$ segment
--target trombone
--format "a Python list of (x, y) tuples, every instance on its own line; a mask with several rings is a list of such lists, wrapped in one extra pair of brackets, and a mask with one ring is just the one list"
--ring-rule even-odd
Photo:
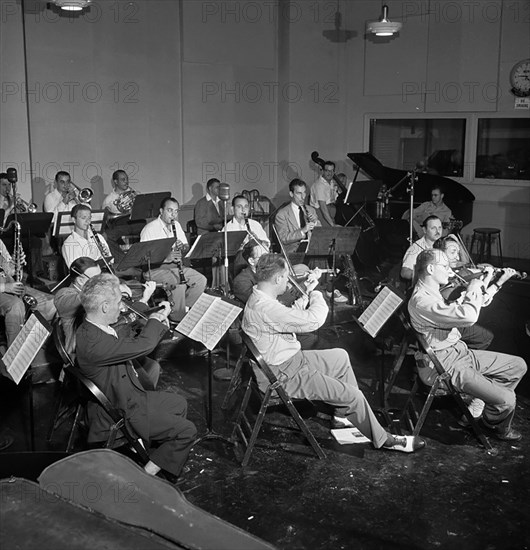
[(73, 200), (80, 204), (89, 204), (93, 197), (94, 193), (92, 189), (87, 187), (85, 188), (81, 188), (72, 181), (70, 181), (70, 188), (67, 195), (73, 195)]

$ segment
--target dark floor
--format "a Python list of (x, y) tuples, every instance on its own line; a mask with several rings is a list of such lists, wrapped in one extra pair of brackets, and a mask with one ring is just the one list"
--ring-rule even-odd
[[(412, 455), (372, 449), (371, 445), (340, 446), (331, 438), (326, 417), (308, 405), (300, 409), (328, 455), (324, 460), (317, 460), (281, 411), (269, 413), (261, 438), (248, 467), (242, 469), (235, 460), (232, 447), (218, 441), (206, 441), (194, 447), (188, 464), (190, 468), (179, 487), (191, 502), (283, 549), (385, 549), (389, 548), (518, 549), (529, 548), (528, 523), (530, 519), (530, 463), (527, 457), (530, 447), (530, 376), (520, 386), (515, 426), (524, 436), (520, 443), (512, 444), (496, 442), (497, 456), (488, 455), (468, 431), (457, 426), (457, 414), (451, 402), (441, 399), (429, 416), (423, 431), (427, 448)], [(481, 322), (495, 332), (494, 350), (522, 355), (530, 364), (530, 339), (525, 332), (525, 322), (530, 316), (530, 283), (524, 281), (506, 285), (490, 307), (483, 310)], [(157, 353), (164, 358), (161, 386), (183, 393), (189, 401), (189, 416), (203, 434), (206, 429), (206, 401), (207, 363), (204, 358), (190, 358), (180, 346), (164, 343)], [(335, 326), (326, 325), (318, 334), (316, 348), (343, 347), (350, 352), (356, 374), (373, 405), (377, 406), (377, 397), (372, 392), (372, 383), (381, 359), (372, 340), (351, 321), (352, 309), (343, 305), (336, 311)], [(20, 476), (21, 467), (32, 455), (10, 454), (30, 450), (24, 389), (3, 380), (0, 384), (0, 432), (15, 435), (15, 443), (0, 455), (2, 477), (12, 472)], [(65, 429), (60, 429), (52, 444), (45, 441), (51, 413), (55, 384), (42, 384), (35, 387), (37, 451), (61, 451), (65, 445)], [(231, 416), (219, 410), (229, 383), (214, 382), (214, 430), (228, 437), (232, 429)], [(410, 365), (406, 364), (390, 401), (391, 407), (402, 405), (410, 380)], [(214, 367), (222, 366), (222, 356), (214, 356)], [(237, 356), (237, 346), (231, 345), (233, 356)], [(390, 364), (393, 357), (387, 355), (385, 363)], [(295, 453), (287, 447), (295, 442)], [(391, 328), (384, 336), (393, 337)]]

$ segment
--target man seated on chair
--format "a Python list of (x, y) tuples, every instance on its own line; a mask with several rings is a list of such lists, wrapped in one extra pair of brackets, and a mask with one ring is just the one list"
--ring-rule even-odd
[[(116, 322), (120, 313), (121, 295), (118, 279), (109, 274), (100, 274), (87, 281), (81, 294), (81, 303), (86, 313), (86, 319), (77, 331), (76, 344), (77, 359), (81, 372), (99, 387), (113, 405), (124, 412), (127, 421), (138, 435), (147, 443), (156, 442), (160, 445), (150, 452), (151, 459), (144, 469), (154, 476), (162, 469), (176, 476), (180, 474), (196, 436), (196, 429), (193, 423), (186, 419), (187, 405), (185, 398), (173, 392), (146, 391), (139, 381), (131, 360), (145, 356), (153, 351), (167, 330), (167, 319), (170, 309), (169, 302), (163, 302), (164, 310), (150, 315), (149, 319), (139, 334), (134, 336), (115, 331), (111, 325)], [(89, 429), (88, 442), (101, 442), (107, 439), (110, 427), (110, 420), (101, 407), (91, 402), (88, 407)]]
[[(81, 304), (81, 292), (86, 282), (93, 277), (102, 273), (99, 266), (92, 258), (82, 257), (73, 261), (69, 271), (71, 284), (57, 291), (54, 297), (54, 303), (61, 322), (65, 338), (65, 349), (68, 354), (74, 354), (76, 345), (75, 337), (77, 329), (84, 317), (84, 310)], [(160, 373), (160, 364), (147, 356), (138, 360), (141, 367), (138, 371), (139, 378), (143, 386), (147, 389), (156, 389)], [(139, 300), (134, 302), (134, 307), (141, 312), (148, 308), (147, 303), (156, 288), (156, 282), (146, 282), (143, 295)], [(129, 296), (130, 289), (124, 285), (120, 283), (120, 292)], [(133, 321), (126, 325), (132, 330)], [(123, 332), (125, 328), (119, 330)]]
[[(151, 270), (151, 279), (158, 283), (166, 283), (174, 288), (171, 293), (174, 304), (169, 318), (175, 322), (181, 321), (185, 316), (187, 309), (191, 308), (206, 288), (206, 278), (195, 270), (183, 265), (183, 258), (189, 248), (186, 236), (180, 224), (177, 220), (179, 208), (179, 204), (176, 199), (171, 197), (163, 200), (160, 207), (158, 218), (147, 224), (143, 229), (140, 236), (141, 242), (176, 237), (177, 240), (171, 252), (161, 265)], [(181, 272), (187, 282), (181, 284)]]
[[(439, 250), (426, 250), (418, 256), (416, 267), (418, 279), (408, 305), (408, 309), (413, 328), (423, 335), (450, 376), (453, 384), (456, 389), (484, 402), (485, 406), (482, 420), (485, 428), (500, 440), (515, 441), (521, 439), (521, 434), (511, 426), (516, 404), (515, 388), (527, 370), (524, 360), (520, 357), (482, 350), (470, 350), (461, 338), (461, 328), (470, 326), (477, 322), (481, 309), (486, 301), (491, 299), (487, 291), (491, 276), (491, 271), (484, 281), (476, 278), (470, 282), (464, 297), (460, 302), (446, 303), (440, 292), (440, 287), (447, 284), (449, 276), (449, 261), (445, 253)], [(425, 383), (431, 386), (437, 374), (432, 364), (427, 367), (419, 369), (420, 376)], [(514, 270), (506, 269), (495, 285), (499, 287), (514, 274)], [(475, 415), (474, 410), (478, 408), (476, 402), (471, 402), (470, 410), (474, 416), (480, 416), (480, 411)]]
[(412, 452), (426, 445), (422, 439), (411, 436), (395, 436), (386, 432), (377, 420), (367, 401), (358, 386), (347, 351), (340, 349), (302, 351), (295, 334), (316, 330), (324, 324), (329, 309), (321, 293), (314, 289), (317, 283), (315, 278), (307, 284), (308, 297), (302, 297), (289, 308), (279, 303), (277, 299), (287, 288), (288, 267), (283, 257), (277, 254), (266, 254), (261, 257), (256, 268), (257, 284), (247, 302), (243, 315), (242, 328), (255, 344), (258, 350), (291, 397), (323, 401), (336, 408), (331, 427), (346, 427), (355, 426), (370, 440), (377, 449), (384, 448), (406, 452)]
[(56, 173), (54, 183), (55, 187), (53, 190), (46, 194), (44, 201), (44, 211), (54, 213), (54, 223), (58, 212), (66, 212), (71, 211), (73, 207), (77, 204), (77, 190), (72, 183), (70, 174), (65, 171), (60, 171)]
[(434, 244), (442, 235), (442, 224), (440, 218), (433, 215), (427, 217), (422, 224), (423, 232), (423, 236), (419, 239), (410, 245), (405, 254), (402, 262), (402, 266), (400, 274), (402, 278), (408, 281), (412, 281), (414, 277), (414, 270), (417, 257), (423, 250), (432, 249)]
[[(447, 235), (448, 231), (448, 227), (453, 216), (452, 212), (447, 205), (443, 202), (444, 194), (440, 186), (434, 186), (431, 191), (431, 201), (424, 202), (417, 207), (413, 209), (412, 224), (417, 235), (421, 235), (424, 222), (429, 216), (437, 216), (441, 221), (444, 235)], [(401, 219), (408, 220), (410, 210), (406, 210)]]
[[(12, 344), (24, 324), (26, 316), (26, 306), (21, 297), (26, 294), (32, 297), (36, 300), (37, 304), (35, 309), (41, 313), (46, 320), (51, 322), (56, 312), (53, 302), (53, 298), (51, 294), (45, 293), (27, 286), (22, 282), (17, 282), (14, 278), (17, 267), (13, 258), (2, 241), (0, 241), (0, 315), (4, 316), (5, 320), (5, 328), (8, 347)], [(18, 270), (25, 262), (25, 256), (22, 250)]]

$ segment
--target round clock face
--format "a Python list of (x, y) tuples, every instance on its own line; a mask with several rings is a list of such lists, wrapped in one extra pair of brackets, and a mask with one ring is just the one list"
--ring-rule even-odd
[(526, 97), (530, 96), (530, 59), (526, 59), (515, 64), (510, 73), (510, 83), (512, 87), (511, 92), (515, 95), (521, 97)]

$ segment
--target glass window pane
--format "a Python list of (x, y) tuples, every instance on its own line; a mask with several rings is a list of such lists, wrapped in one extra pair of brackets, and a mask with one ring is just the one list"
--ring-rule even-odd
[(476, 167), (475, 177), (486, 178), (530, 180), (530, 120), (518, 118), (502, 119), (483, 118), (478, 120), (478, 133)]
[(410, 170), (414, 168), (429, 173), (447, 176), (463, 176), (464, 143), (466, 123), (465, 119), (370, 119), (370, 152), (381, 162), (386, 166), (399, 169)]

